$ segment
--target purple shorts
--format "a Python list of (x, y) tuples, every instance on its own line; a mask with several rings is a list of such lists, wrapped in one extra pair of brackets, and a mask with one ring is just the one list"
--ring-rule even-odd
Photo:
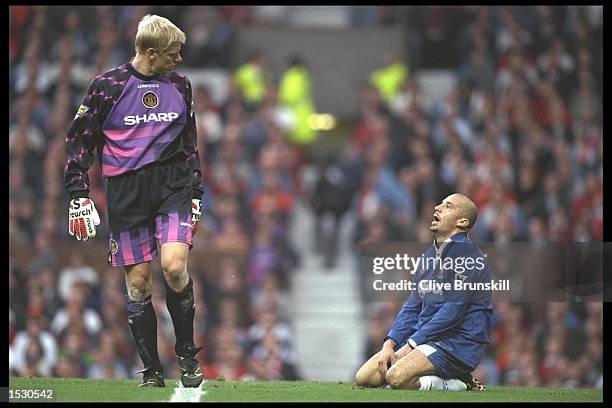
[(158, 247), (167, 242), (180, 242), (187, 243), (191, 248), (192, 244), (191, 213), (181, 219), (178, 213), (172, 213), (168, 215), (160, 215), (156, 216), (154, 225), (150, 225), (139, 228), (117, 233), (110, 232), (109, 249), (109, 263), (113, 266), (126, 266), (146, 262), (158, 257)]
[(146, 262), (158, 257), (158, 246), (168, 242), (183, 242), (192, 247), (191, 202), (193, 196), (192, 181), (192, 173), (188, 166), (180, 162), (173, 162), (151, 166), (108, 179), (107, 196), (109, 223), (109, 245), (108, 262), (113, 266), (125, 266)]

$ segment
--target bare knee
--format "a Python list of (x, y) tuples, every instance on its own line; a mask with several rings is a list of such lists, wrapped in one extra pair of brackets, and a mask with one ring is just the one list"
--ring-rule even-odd
[(420, 385), (419, 386), (418, 380), (418, 376), (413, 376), (407, 377), (400, 375), (399, 371), (392, 368), (388, 370), (385, 378), (387, 385), (394, 389), (418, 389)]
[(142, 301), (150, 295), (151, 291), (151, 278), (143, 275), (136, 275), (138, 276), (129, 277), (126, 279), (128, 295), (129, 299), (135, 301)]
[(395, 389), (395, 388), (399, 388), (401, 384), (401, 380), (400, 377), (396, 371), (396, 370), (389, 369), (386, 374), (385, 378), (386, 384)]
[(164, 275), (167, 280), (174, 281), (180, 280), (180, 279), (186, 272), (185, 263), (178, 260), (168, 263), (164, 269)]
[(164, 262), (162, 266), (165, 280), (171, 288), (177, 291), (181, 290), (188, 282), (188, 277), (186, 269), (186, 260), (181, 257), (176, 256), (165, 262)]
[(370, 385), (369, 379), (370, 376), (366, 374), (362, 367), (356, 374), (355, 381), (357, 386), (360, 386), (365, 387)]
[(377, 370), (373, 371), (364, 366), (356, 373), (355, 380), (356, 386), (367, 387), (375, 387), (383, 385), (382, 376)]
[(387, 371), (387, 375), (385, 377), (385, 381), (389, 387), (396, 389), (399, 388), (405, 389), (408, 388), (413, 388), (412, 383), (412, 378), (406, 378), (406, 376), (401, 374), (399, 371), (392, 367)]

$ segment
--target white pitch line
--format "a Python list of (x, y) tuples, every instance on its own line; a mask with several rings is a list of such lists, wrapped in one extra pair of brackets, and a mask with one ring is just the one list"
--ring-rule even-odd
[(203, 391), (204, 380), (198, 388), (187, 388), (183, 387), (180, 381), (179, 381), (169, 402), (200, 402), (201, 397), (207, 393), (204, 389)]

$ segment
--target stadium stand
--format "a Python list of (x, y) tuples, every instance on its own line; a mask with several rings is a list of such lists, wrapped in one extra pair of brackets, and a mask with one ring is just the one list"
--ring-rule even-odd
[[(473, 197), (481, 212), (473, 237), (482, 242), (586, 242), (603, 240), (603, 6), (411, 6), (336, 7), (327, 25), (363, 27), (371, 25), (406, 24), (407, 55), (405, 81), (395, 94), (382, 96), (368, 77), (355, 93), (361, 108), (349, 139), (325, 166), (337, 169), (343, 176), (341, 212), (349, 212), (356, 221), (352, 243), (392, 240), (431, 241), (427, 223), (435, 203), (450, 192), (461, 191)], [(89, 378), (134, 378), (138, 359), (130, 337), (124, 306), (124, 284), (120, 271), (106, 266), (106, 226), (103, 218), (95, 241), (78, 245), (67, 236), (67, 196), (63, 188), (64, 136), (92, 76), (129, 59), (132, 52), (131, 36), (141, 15), (154, 12), (176, 21), (189, 37), (183, 52), (185, 68), (219, 68), (231, 76), (236, 68), (229, 58), (237, 31), (244, 25), (280, 26), (311, 21), (312, 10), (277, 5), (275, 10), (254, 6), (96, 6), (68, 7), (17, 5), (9, 7), (9, 373), (13, 376), (47, 376)], [(259, 105), (247, 104), (235, 87), (221, 103), (214, 102), (205, 84), (194, 88), (200, 152), (204, 165), (205, 186), (203, 224), (189, 259), (197, 300), (196, 343), (206, 345), (199, 357), (207, 378), (244, 379), (299, 379), (292, 320), (287, 312), (293, 271), (311, 252), (298, 252), (289, 238), (295, 202), (319, 202), (302, 184), (301, 177), (310, 160), (299, 147), (289, 143), (273, 112), (280, 112), (274, 80), (269, 82)], [(602, 387), (603, 312), (601, 303), (496, 303), (492, 343), (475, 376), (492, 385)], [(363, 299), (367, 332), (363, 333), (364, 359), (377, 350), (401, 303), (369, 304)], [(159, 321), (159, 351), (168, 376), (179, 376), (174, 355), (171, 321), (159, 292), (163, 282), (157, 280), (153, 296)], [(418, 78), (432, 69), (445, 69), (453, 79), (444, 98), (429, 101)], [(92, 196), (102, 217), (105, 213), (104, 181), (97, 166), (91, 169)]]

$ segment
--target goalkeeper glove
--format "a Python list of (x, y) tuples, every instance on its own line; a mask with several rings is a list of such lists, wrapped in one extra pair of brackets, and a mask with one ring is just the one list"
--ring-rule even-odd
[(196, 234), (201, 214), (201, 200), (199, 199), (192, 199), (192, 235)]
[(77, 198), (70, 201), (69, 212), (69, 233), (78, 240), (86, 241), (96, 236), (96, 230), (95, 226), (100, 224), (100, 218), (92, 200), (89, 198)]

